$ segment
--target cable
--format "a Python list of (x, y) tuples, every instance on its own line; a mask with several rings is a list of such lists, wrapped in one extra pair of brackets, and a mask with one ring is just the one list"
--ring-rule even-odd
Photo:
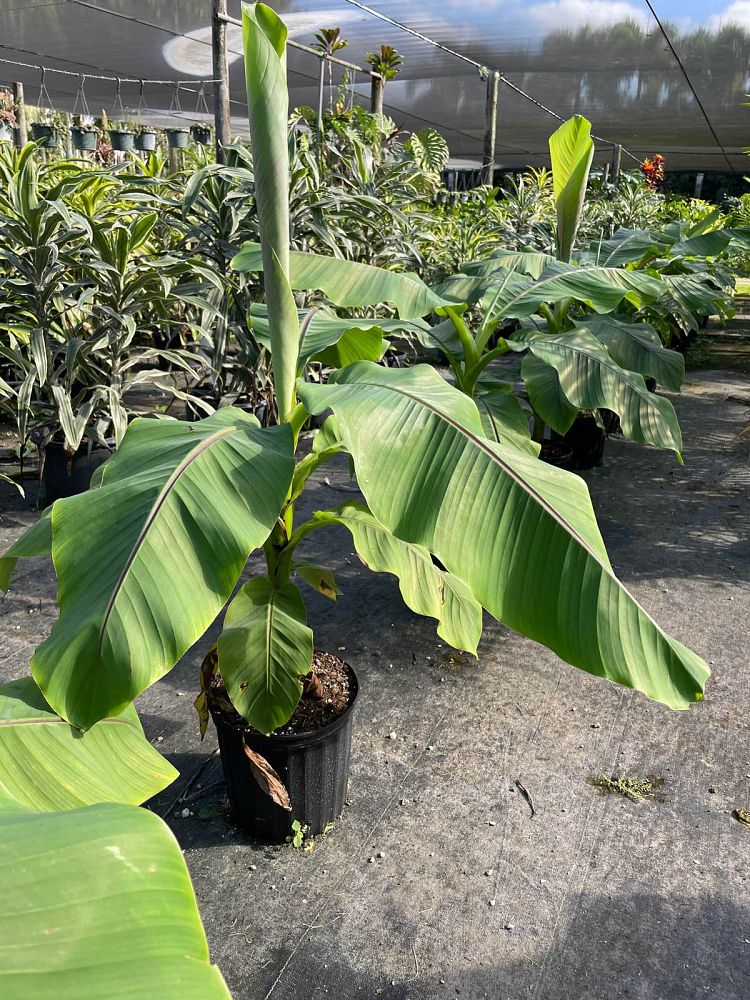
[[(491, 68), (441, 43), (397, 20), (372, 8), (358, 0), (346, 0), (344, 1), (379, 19), (472, 66), (483, 74)], [(563, 117), (511, 82), (500, 71), (500, 80), (512, 90), (544, 112), (552, 116), (561, 122), (566, 121)], [(624, 154), (640, 164), (641, 160), (620, 144)], [(619, 145), (592, 133), (592, 138), (607, 145)]]
[[(141, 83), (155, 85), (168, 85), (175, 86), (179, 84), (181, 88), (187, 90), (186, 84), (202, 85), (219, 82), (214, 79), (205, 79), (197, 80), (192, 78), (176, 80), (130, 78), (125, 76), (113, 76), (90, 73), (84, 73), (69, 71), (0, 57), (0, 63), (22, 67), (46, 73), (52, 73), (79, 78), (104, 80), (115, 83)], [(9, 48), (1, 44), (0, 48)]]
[(644, 0), (655, 20), (663, 36), (689, 87), (713, 137), (732, 173), (737, 173), (728, 156), (725, 149), (718, 136), (699, 97), (687, 71), (655, 9), (650, 0)]

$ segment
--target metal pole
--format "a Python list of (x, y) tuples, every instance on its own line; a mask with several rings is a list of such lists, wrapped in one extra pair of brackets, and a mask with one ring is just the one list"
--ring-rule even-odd
[(318, 132), (322, 137), (323, 131), (323, 114), (324, 92), (325, 82), (326, 58), (323, 56), (320, 57), (319, 78), (318, 89), (318, 109), (317, 114)]
[(612, 183), (618, 185), (621, 166), (622, 148), (622, 144), (614, 144), (612, 152), (612, 166), (611, 171), (612, 179)]
[(24, 97), (24, 90), (22, 82), (14, 82), (12, 87), (16, 109), (17, 126), (16, 133), (18, 148), (22, 148), (28, 141), (28, 136)]
[(605, 185), (608, 183), (610, 171), (610, 164), (609, 162), (604, 165), (603, 174), (603, 184)]
[(384, 98), (384, 81), (381, 75), (371, 75), (371, 113), (381, 115), (383, 114)]
[(481, 171), (482, 182), (491, 185), (493, 180), (494, 174), (498, 96), (500, 80), (500, 74), (497, 70), (487, 75), (487, 86), (485, 112), (485, 129), (482, 173)]
[(227, 55), (227, 0), (212, 0), (212, 31), (213, 75), (217, 82), (213, 84), (214, 92), (214, 104), (216, 151), (217, 162), (225, 163), (224, 147), (231, 143), (230, 105), (229, 77)]

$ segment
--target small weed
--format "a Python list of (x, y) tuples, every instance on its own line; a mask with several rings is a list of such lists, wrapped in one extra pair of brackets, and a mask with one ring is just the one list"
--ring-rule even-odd
[(301, 824), (299, 820), (294, 820), (291, 825), (292, 834), (286, 838), (288, 843), (291, 843), (292, 847), (296, 849), (301, 849), (304, 844), (305, 838), (308, 828), (307, 824)]
[(663, 779), (652, 776), (641, 778), (622, 775), (611, 777), (602, 775), (588, 780), (597, 788), (604, 792), (619, 794), (635, 802), (641, 802), (648, 798), (654, 798), (656, 789), (663, 784)]

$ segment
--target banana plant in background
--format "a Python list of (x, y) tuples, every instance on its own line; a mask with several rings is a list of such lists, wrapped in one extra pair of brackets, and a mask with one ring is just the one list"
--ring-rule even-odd
[[(682, 439), (672, 402), (648, 390), (643, 375), (658, 378), (668, 389), (679, 390), (685, 365), (682, 360), (664, 349), (652, 326), (603, 318), (625, 303), (637, 311), (660, 299), (667, 291), (663, 277), (650, 271), (625, 270), (617, 261), (571, 263), (581, 217), (594, 148), (587, 119), (575, 115), (550, 137), (554, 201), (557, 215), (556, 238), (557, 257), (532, 251), (499, 251), (484, 260), (468, 264), (435, 290), (441, 295), (474, 304), (480, 317), (473, 330), (460, 309), (446, 309), (449, 319), (432, 329), (426, 338), (444, 351), (454, 372), (457, 386), (478, 401), (487, 433), (498, 441), (537, 451), (546, 425), (565, 435), (581, 410), (609, 409), (618, 415), (626, 438), (673, 450), (681, 461)], [(519, 372), (535, 416), (535, 442), (530, 442), (527, 415), (513, 393), (513, 377), (489, 368), (492, 362), (509, 351), (526, 351)], [(520, 320), (520, 327), (510, 334), (500, 335), (505, 320)]]
[[(83, 730), (126, 710), (137, 695), (165, 674), (206, 630), (231, 596), (251, 551), (262, 547), (267, 572), (243, 585), (229, 605), (218, 645), (219, 668), (235, 708), (256, 728), (268, 734), (291, 716), (311, 667), (313, 642), (298, 578), (332, 596), (332, 574), (304, 559), (303, 543), (311, 534), (332, 525), (346, 525), (363, 560), (376, 571), (395, 574), (408, 607), (437, 619), (439, 634), (451, 645), (474, 653), (480, 640), (483, 608), (518, 632), (543, 643), (568, 662), (594, 674), (640, 690), (674, 708), (687, 708), (700, 696), (709, 671), (703, 660), (660, 629), (614, 576), (583, 481), (486, 438), (475, 402), (429, 367), (393, 369), (358, 360), (318, 386), (298, 379), (301, 332), (292, 286), (301, 271), (343, 308), (370, 295), (393, 303), (402, 318), (411, 321), (450, 304), (417, 279), (358, 264), (356, 275), (325, 271), (320, 258), (289, 254), (286, 29), (273, 10), (259, 3), (243, 6), (246, 73), (262, 247), (247, 250), (255, 268), (259, 253), (263, 264), (267, 323), (280, 425), (261, 429), (253, 417), (229, 406), (192, 425), (172, 420), (135, 420), (89, 493), (55, 502), (50, 513), (8, 551), (0, 567), (5, 584), (17, 558), (52, 552), (58, 579), (59, 618), (32, 658), (31, 671), (52, 710)], [(299, 524), (295, 505), (314, 471), (339, 453), (349, 453), (365, 503), (324, 511)], [(298, 433), (307, 416), (333, 410), (307, 456), (295, 458)]]
[(723, 218), (717, 209), (696, 222), (676, 221), (659, 230), (620, 228), (609, 240), (592, 243), (581, 255), (581, 261), (627, 268), (659, 275), (665, 284), (664, 294), (642, 311), (642, 315), (657, 328), (665, 344), (679, 346), (705, 323), (709, 316), (730, 317), (733, 313), (732, 296), (735, 278), (726, 262), (734, 254), (746, 254), (750, 248), (750, 227), (727, 228), (721, 224)]
[(146, 740), (133, 706), (115, 718), (104, 718), (83, 735), (53, 713), (31, 677), (0, 686), (0, 847), (4, 906), (0, 918), (0, 995), (17, 1000), (31, 1000), (48, 995), (67, 1000), (123, 995), (139, 1000), (193, 996), (214, 1000), (228, 1000), (229, 993), (218, 969), (210, 964), (208, 949), (182, 853), (171, 832), (157, 816), (135, 806), (172, 783), (178, 773)]

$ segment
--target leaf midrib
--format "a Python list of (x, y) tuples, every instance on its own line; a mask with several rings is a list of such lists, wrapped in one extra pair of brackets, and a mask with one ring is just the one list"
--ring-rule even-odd
[(96, 646), (97, 655), (101, 656), (103, 638), (118, 596), (124, 586), (127, 576), (145, 541), (149, 531), (155, 522), (157, 517), (172, 491), (182, 476), (201, 455), (217, 442), (237, 432), (237, 426), (232, 426), (221, 428), (203, 440), (185, 456), (172, 473), (157, 497), (135, 541), (111, 594), (103, 615)]

